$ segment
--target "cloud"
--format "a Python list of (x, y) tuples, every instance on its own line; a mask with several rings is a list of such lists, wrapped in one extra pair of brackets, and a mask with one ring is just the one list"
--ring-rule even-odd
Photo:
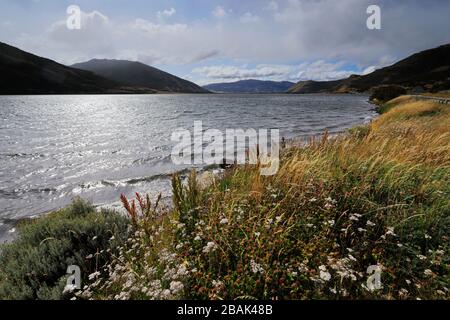
[(139, 32), (143, 32), (147, 35), (158, 35), (158, 36), (162, 35), (169, 36), (174, 35), (185, 32), (189, 27), (185, 24), (163, 24), (153, 23), (147, 20), (143, 19), (136, 19), (130, 26), (131, 31)]
[(161, 11), (158, 11), (157, 14), (158, 18), (167, 18), (172, 16), (176, 13), (176, 9), (172, 7), (172, 8)]
[(213, 16), (217, 18), (222, 18), (226, 16), (227, 14), (226, 10), (221, 6), (217, 6), (212, 12)]
[(200, 53), (192, 59), (192, 62), (199, 62), (216, 56), (220, 54), (221, 53), (217, 50), (210, 50), (212, 51), (202, 52)]
[(370, 66), (366, 68), (365, 68), (361, 74), (364, 75), (366, 75), (371, 73), (375, 71), (376, 69), (377, 71), (377, 67), (375, 66)]
[(353, 70), (342, 70), (345, 66), (345, 62), (330, 63), (323, 60), (319, 60), (311, 63), (303, 63), (298, 67), (299, 71), (293, 78), (298, 81), (301, 80), (329, 81), (334, 80), (346, 78), (356, 72)]
[(260, 17), (257, 15), (253, 14), (249, 12), (246, 12), (245, 14), (241, 16), (240, 21), (243, 23), (253, 23), (258, 22), (260, 21)]
[(432, 47), (450, 41), (450, 34), (442, 31), (450, 29), (450, 22), (446, 13), (450, 8), (450, 2), (438, 0), (429, 0), (426, 5), (423, 1), (377, 1), (381, 8), (382, 30), (367, 30), (366, 25), (367, 15), (366, 10), (372, 0), (347, 0), (343, 1), (327, 0), (309, 1), (289, 0), (284, 7), (273, 14), (273, 18), (276, 23), (284, 28), (285, 32), (280, 33), (283, 50), (287, 56), (295, 54), (300, 58), (345, 59), (368, 65), (377, 63), (381, 56), (393, 55), (398, 59), (417, 51)]
[(71, 43), (75, 40), (79, 40), (84, 43), (88, 42), (91, 46), (91, 42), (95, 42), (102, 39), (103, 35), (111, 32), (108, 30), (111, 26), (109, 18), (105, 15), (97, 11), (95, 11), (88, 13), (81, 11), (81, 29), (77, 30), (68, 30), (65, 19), (56, 22), (51, 25), (48, 31), (48, 35), (50, 39), (64, 43), (64, 42)]
[(270, 11), (277, 11), (279, 7), (278, 3), (275, 1), (272, 1), (268, 2), (266, 6), (264, 8), (265, 10)]

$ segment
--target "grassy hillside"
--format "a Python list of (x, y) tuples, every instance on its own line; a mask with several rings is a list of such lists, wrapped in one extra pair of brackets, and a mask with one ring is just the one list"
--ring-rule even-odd
[[(220, 179), (212, 180), (210, 186), (201, 190), (194, 173), (184, 185), (178, 176), (173, 178), (173, 209), (165, 208), (140, 197), (132, 201), (122, 198), (135, 234), (118, 247), (118, 254), (112, 257), (109, 265), (98, 269), (88, 288), (77, 293), (77, 298), (116, 299), (254, 299), (449, 299), (449, 242), (450, 219), (449, 196), (450, 160), (448, 153), (450, 146), (450, 112), (448, 106), (401, 97), (389, 103), (387, 111), (369, 125), (353, 128), (347, 135), (334, 138), (323, 137), (302, 148), (295, 147), (283, 151), (279, 173), (271, 177), (260, 176), (258, 168), (251, 166), (230, 169)], [(382, 289), (374, 290), (367, 286), (368, 266), (376, 266), (381, 272)]]

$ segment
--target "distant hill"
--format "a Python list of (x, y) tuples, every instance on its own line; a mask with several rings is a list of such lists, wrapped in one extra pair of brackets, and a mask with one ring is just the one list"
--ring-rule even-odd
[(159, 91), (185, 93), (204, 93), (208, 91), (193, 83), (175, 76), (168, 73), (142, 63), (124, 60), (93, 59), (89, 61), (72, 65), (71, 67), (92, 72), (107, 79), (129, 86), (138, 87), (144, 87)]
[(363, 92), (370, 91), (374, 88), (381, 85), (400, 85), (410, 90), (415, 90), (436, 91), (450, 89), (450, 44), (449, 44), (417, 53), (388, 67), (377, 70), (367, 75), (361, 76), (354, 75), (346, 79), (331, 81), (300, 81), (288, 90), (289, 93), (312, 93), (331, 92), (335, 93), (356, 92)]
[(285, 81), (278, 82), (276, 81), (267, 81), (255, 80), (251, 79), (249, 80), (244, 80), (228, 83), (216, 83), (207, 85), (202, 87), (210, 91), (220, 93), (284, 93), (296, 83)]
[(36, 56), (9, 45), (0, 42), (0, 94), (74, 94), (87, 93), (91, 94), (98, 93), (137, 93), (141, 91), (133, 88), (126, 88), (113, 81), (98, 76), (90, 72), (71, 68), (63, 65), (51, 60)]

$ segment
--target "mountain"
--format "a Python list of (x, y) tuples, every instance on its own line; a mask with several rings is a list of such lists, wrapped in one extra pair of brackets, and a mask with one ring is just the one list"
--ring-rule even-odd
[(124, 60), (93, 59), (89, 61), (72, 65), (71, 67), (92, 72), (107, 79), (129, 86), (150, 88), (154, 90), (167, 92), (190, 93), (206, 93), (208, 91), (193, 83), (175, 76), (168, 73), (142, 63)]
[(133, 88), (125, 88), (117, 83), (98, 76), (90, 72), (76, 69), (65, 66), (54, 61), (31, 54), (9, 45), (0, 42), (0, 94), (76, 94), (87, 93), (91, 94), (100, 93), (137, 93), (141, 91)]
[(216, 83), (207, 85), (202, 87), (210, 91), (220, 93), (284, 93), (296, 83), (285, 81), (278, 82), (276, 81), (267, 81), (255, 80), (252, 79), (248, 80), (243, 80), (235, 82), (227, 83)]
[(373, 90), (375, 87), (383, 85), (399, 85), (411, 90), (439, 91), (438, 90), (450, 89), (450, 43), (442, 46), (417, 53), (390, 66), (375, 71), (367, 75), (359, 76), (354, 75), (346, 79), (331, 81), (300, 81), (288, 90), (288, 93), (314, 93), (329, 92), (334, 93), (357, 92), (365, 92)]

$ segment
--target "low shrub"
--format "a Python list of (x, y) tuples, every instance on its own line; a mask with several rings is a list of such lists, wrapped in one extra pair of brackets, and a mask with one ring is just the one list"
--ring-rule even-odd
[(63, 299), (71, 297), (69, 292), (63, 293), (68, 275), (66, 273), (68, 265), (77, 265), (81, 268), (82, 283), (88, 282), (89, 276), (104, 265), (108, 263), (117, 246), (123, 242), (127, 237), (129, 223), (127, 219), (114, 212), (105, 210), (98, 212), (89, 204), (77, 198), (71, 205), (66, 208), (37, 219), (21, 223), (18, 227), (18, 236), (16, 241), (0, 246), (0, 299)]

